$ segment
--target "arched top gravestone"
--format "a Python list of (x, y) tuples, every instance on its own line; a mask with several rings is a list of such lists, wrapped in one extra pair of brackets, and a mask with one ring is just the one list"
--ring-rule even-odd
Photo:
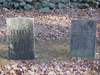
[(94, 58), (95, 57), (96, 47), (96, 22), (92, 20), (87, 20), (89, 19), (83, 20), (84, 19), (80, 20), (82, 19), (78, 20), (72, 20), (71, 31), (71, 43), (70, 50), (71, 48), (70, 53), (70, 55), (73, 56), (77, 57), (90, 58)]
[(33, 20), (35, 19), (31, 18), (18, 17), (16, 18), (7, 18), (6, 23), (7, 21), (7, 32), (8, 42), (9, 54), (9, 58), (12, 59), (33, 59), (34, 58), (33, 43), (33, 37), (34, 39), (33, 34)]

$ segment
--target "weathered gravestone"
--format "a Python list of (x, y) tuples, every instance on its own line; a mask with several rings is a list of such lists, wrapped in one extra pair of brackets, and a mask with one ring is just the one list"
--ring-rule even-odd
[(95, 56), (95, 52), (96, 48), (95, 50), (96, 46), (96, 22), (92, 20), (72, 20), (71, 33), (71, 45), (70, 49), (71, 47), (70, 51), (70, 55), (76, 57), (90, 58), (94, 58)]
[(8, 39), (8, 43), (9, 47), (8, 45), (9, 50), (8, 55), (9, 55), (9, 59), (33, 59), (34, 58), (33, 43), (33, 18), (25, 18), (20, 17), (16, 18), (7, 18), (7, 31)]

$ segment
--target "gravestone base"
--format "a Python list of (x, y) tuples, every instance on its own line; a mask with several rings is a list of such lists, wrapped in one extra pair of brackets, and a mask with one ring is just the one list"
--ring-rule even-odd
[(9, 53), (9, 59), (16, 60), (26, 60), (26, 59), (30, 60), (35, 58), (34, 53), (33, 51), (16, 51), (10, 50)]

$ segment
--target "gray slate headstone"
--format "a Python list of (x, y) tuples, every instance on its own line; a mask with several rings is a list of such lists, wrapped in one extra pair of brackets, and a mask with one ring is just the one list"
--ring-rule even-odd
[(72, 20), (71, 33), (71, 46), (70, 55), (76, 57), (90, 58), (94, 58), (95, 57), (96, 43), (96, 22), (92, 20)]

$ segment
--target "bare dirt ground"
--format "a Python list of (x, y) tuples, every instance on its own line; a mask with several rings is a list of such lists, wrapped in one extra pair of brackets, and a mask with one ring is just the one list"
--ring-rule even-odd
[[(77, 9), (62, 9), (53, 11), (49, 13), (41, 13), (35, 10), (29, 11), (20, 12), (13, 10), (3, 9), (1, 10), (0, 11), (0, 31), (6, 30), (6, 26), (7, 26), (6, 22), (6, 18), (16, 17), (20, 16), (25, 17), (29, 17), (34, 18), (34, 19), (35, 35), (38, 41), (39, 40), (44, 40), (57, 39), (61, 39), (66, 38), (67, 34), (65, 33), (69, 32), (71, 23), (71, 20), (76, 19), (92, 19), (96, 21), (97, 23), (97, 29), (100, 29), (100, 9), (83, 9), (85, 10)], [(0, 38), (2, 38), (1, 35)]]

